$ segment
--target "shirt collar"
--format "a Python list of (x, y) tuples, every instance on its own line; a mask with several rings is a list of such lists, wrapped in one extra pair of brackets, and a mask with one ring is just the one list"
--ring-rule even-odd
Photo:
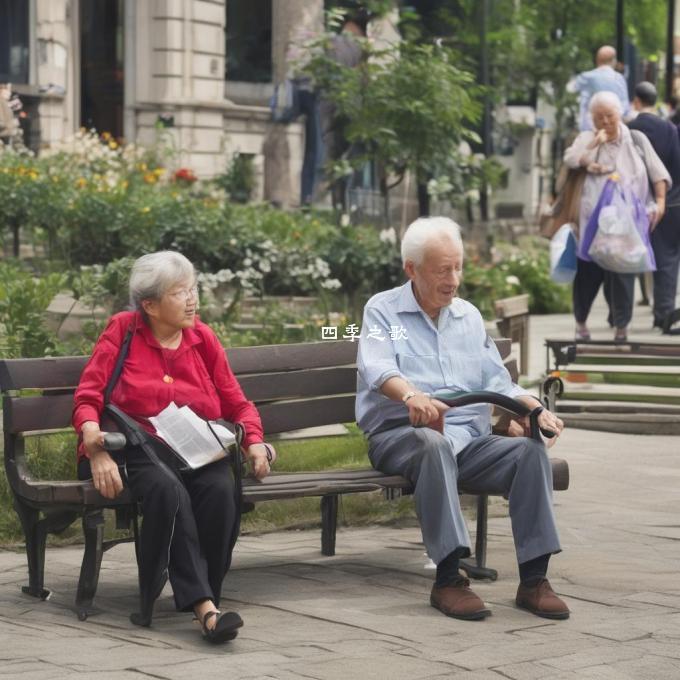
[[(414, 296), (412, 285), (410, 280), (400, 287), (396, 307), (396, 313), (408, 312), (413, 313), (424, 312)], [(458, 318), (462, 317), (467, 313), (467, 309), (460, 298), (456, 297), (452, 301), (443, 311), (453, 318)], [(443, 319), (445, 316), (440, 313)]]
[[(159, 349), (163, 349), (153, 334), (150, 327), (140, 312), (136, 312), (136, 330), (146, 342), (149, 346), (154, 347)], [(204, 341), (195, 328), (184, 328), (182, 331), (182, 341), (178, 349), (194, 346)], [(195, 321), (198, 323), (198, 316)]]

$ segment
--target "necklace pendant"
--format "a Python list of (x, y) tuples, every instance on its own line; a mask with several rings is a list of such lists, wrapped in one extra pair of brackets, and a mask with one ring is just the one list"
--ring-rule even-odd
[(174, 379), (170, 376), (166, 374), (166, 375), (163, 376), (163, 382), (167, 384), (170, 384), (174, 382)]

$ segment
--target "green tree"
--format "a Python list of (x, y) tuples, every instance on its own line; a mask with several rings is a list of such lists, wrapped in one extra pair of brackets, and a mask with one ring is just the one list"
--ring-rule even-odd
[(366, 59), (356, 69), (341, 65), (328, 55), (327, 44), (323, 41), (310, 47), (315, 54), (305, 69), (326, 99), (335, 105), (337, 118), (345, 121), (344, 134), (353, 147), (351, 158), (336, 162), (332, 170), (337, 175), (347, 174), (371, 160), (377, 170), (386, 216), (389, 208), (389, 190), (401, 182), (407, 171), (411, 172), (420, 186), (424, 186), (435, 177), (450, 187), (449, 193), (462, 193), (483, 166), (473, 163), (461, 150), (461, 142), (478, 139), (474, 129), (480, 113), (480, 91), (473, 73), (457, 65), (462, 61), (456, 51), (433, 44), (417, 44), (409, 41), (381, 50), (374, 49), (367, 41), (362, 41)]

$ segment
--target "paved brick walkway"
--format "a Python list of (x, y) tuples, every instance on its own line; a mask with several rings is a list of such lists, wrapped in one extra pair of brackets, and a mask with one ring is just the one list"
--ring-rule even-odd
[(556, 510), (565, 551), (553, 559), (550, 573), (555, 589), (566, 598), (574, 614), (567, 622), (550, 622), (513, 608), (516, 572), (509, 522), (501, 499), (495, 501), (490, 526), (489, 562), (500, 572), (499, 581), (474, 586), (494, 611), (484, 622), (462, 622), (445, 618), (427, 604), (433, 571), (427, 570), (418, 528), (374, 527), (339, 531), (337, 557), (320, 557), (318, 531), (282, 532), (240, 539), (233, 570), (224, 584), (225, 605), (239, 610), (247, 624), (235, 642), (217, 649), (203, 643), (187, 614), (175, 614), (169, 589), (160, 599), (152, 629), (132, 628), (126, 617), (135, 605), (136, 575), (131, 546), (118, 546), (104, 557), (98, 603), (103, 612), (80, 623), (71, 610), (81, 553), (80, 547), (49, 549), (45, 583), (55, 591), (49, 602), (38, 602), (19, 593), (27, 571), (22, 553), (0, 551), (0, 678), (155, 678), (184, 680), (196, 677), (251, 678), (456, 678), (460, 680), (568, 680), (680, 680), (680, 458), (677, 438), (624, 436), (575, 430), (565, 433), (557, 451), (569, 459), (572, 472), (571, 490), (556, 495)]

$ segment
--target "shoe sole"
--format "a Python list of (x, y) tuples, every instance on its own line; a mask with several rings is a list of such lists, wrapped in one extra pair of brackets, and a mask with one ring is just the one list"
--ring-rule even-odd
[(544, 612), (530, 608), (516, 602), (516, 606), (521, 609), (528, 612), (540, 617), (553, 620), (567, 620), (570, 616), (570, 612), (558, 612), (554, 613), (550, 612)]
[(467, 621), (472, 620), (481, 620), (491, 615), (493, 613), (488, 609), (484, 609), (473, 612), (469, 614), (458, 614), (447, 612), (442, 609), (432, 602), (431, 601), (431, 606), (439, 611), (448, 617)]

